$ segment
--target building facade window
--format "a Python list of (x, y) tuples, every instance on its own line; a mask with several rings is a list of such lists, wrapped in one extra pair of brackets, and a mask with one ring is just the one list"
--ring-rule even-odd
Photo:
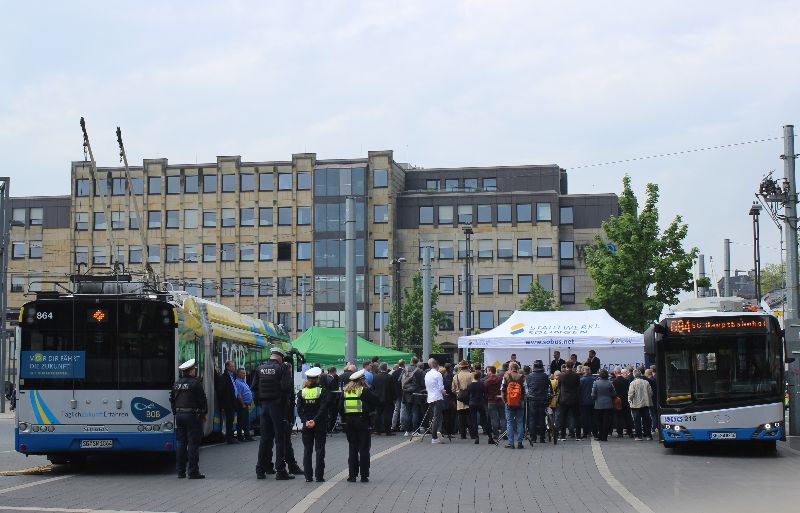
[(139, 220), (135, 211), (131, 211), (130, 213), (129, 211), (129, 229), (134, 230), (138, 230), (139, 228)]
[(419, 208), (419, 224), (433, 224), (433, 206), (423, 206)]
[(216, 245), (214, 244), (203, 244), (203, 262), (217, 262)]
[(477, 205), (477, 223), (492, 223), (491, 209), (491, 205)]
[(176, 244), (167, 244), (165, 247), (165, 263), (174, 263), (179, 262), (180, 258), (180, 246)]
[(513, 294), (513, 275), (507, 274), (498, 275), (498, 294)]
[(43, 223), (43, 208), (39, 207), (31, 207), (29, 213), (29, 224), (32, 226), (41, 226)]
[[(459, 330), (463, 330), (468, 327), (466, 325), (465, 327), (464, 318), (464, 312), (460, 310), (459, 315)], [(471, 312), (470, 313), (469, 320), (470, 320), (469, 324), (470, 324), (469, 328), (474, 328), (475, 326), (474, 322), (475, 312), (473, 311)]]
[(427, 180), (426, 181), (426, 190), (431, 191), (438, 191), (440, 182), (438, 179), (429, 179)]
[(390, 291), (389, 292), (390, 283), (388, 275), (375, 275), (373, 278), (373, 295), (379, 295), (381, 287), (382, 285), (384, 290), (384, 295), (388, 295)]
[(234, 227), (236, 224), (236, 209), (232, 208), (221, 208), (221, 227)]
[(453, 241), (440, 240), (438, 244), (439, 244), (439, 254), (438, 258), (441, 260), (452, 260), (454, 257)]
[(532, 239), (517, 239), (517, 258), (532, 258)]
[(252, 277), (241, 277), (239, 284), (239, 290), (240, 296), (245, 297), (254, 297), (255, 293), (255, 283)]
[(144, 181), (143, 177), (134, 177), (130, 179), (134, 195), (144, 195)]
[(166, 210), (166, 228), (171, 228), (175, 229), (180, 227), (180, 210)]
[(106, 249), (104, 246), (94, 246), (92, 254), (92, 265), (103, 265), (107, 264), (107, 260)]
[(26, 243), (18, 241), (12, 241), (11, 245), (12, 247), (12, 259), (24, 259), (26, 256)]
[(221, 261), (226, 262), (230, 262), (235, 261), (236, 255), (236, 244), (232, 243), (222, 243), (221, 246)]
[(537, 276), (537, 280), (544, 290), (551, 291), (553, 290), (553, 274), (541, 274)]
[(262, 277), (258, 279), (259, 288), (258, 295), (261, 297), (268, 297), (273, 295), (275, 289), (272, 277)]
[(282, 226), (288, 226), (292, 224), (292, 207), (278, 207), (278, 224)]
[(483, 178), (483, 190), (488, 191), (496, 191), (497, 189), (497, 179), (495, 178)]
[(551, 207), (551, 203), (537, 203), (537, 221), (552, 221)]
[(89, 214), (85, 212), (76, 212), (75, 217), (75, 231), (84, 231), (88, 230), (89, 222)]
[(95, 212), (94, 215), (93, 230), (105, 230), (107, 227), (106, 220), (104, 212)]
[(384, 223), (388, 223), (388, 205), (382, 204), (373, 205), (373, 215), (374, 223), (378, 223), (382, 224)]
[(498, 320), (497, 318), (498, 325), (500, 325), (510, 318), (510, 316), (513, 314), (513, 310), (498, 310)]
[(381, 318), (380, 311), (375, 311), (377, 312), (373, 312), (374, 322), (373, 321), (374, 331), (379, 331), (381, 328), (382, 323), (385, 330), (386, 330), (388, 326), (389, 322), (389, 312), (384, 311), (382, 320), (381, 322)]
[(255, 188), (254, 174), (250, 173), (241, 173), (240, 176), (240, 192), (253, 192)]
[(533, 275), (529, 274), (519, 274), (517, 277), (517, 289), (519, 294), (527, 294), (530, 292), (530, 288), (533, 280)]
[(153, 195), (161, 195), (161, 176), (156, 177), (148, 177), (148, 194)]
[(222, 174), (222, 185), (221, 192), (226, 193), (231, 193), (236, 192), (236, 174)]
[[(108, 179), (98, 179), (94, 181), (95, 191), (95, 196), (100, 197), (109, 195), (110, 191), (109, 187), (110, 183)], [(160, 189), (160, 179), (156, 177), (156, 180), (159, 180), (158, 188)]]
[(293, 187), (293, 181), (291, 173), (278, 173), (278, 190), (286, 190), (290, 191)]
[(575, 304), (575, 276), (562, 276), (560, 279), (560, 300), (561, 304)]
[(255, 225), (254, 214), (254, 208), (240, 208), (240, 226), (250, 226), (250, 227)]
[(186, 175), (184, 178), (184, 192), (187, 194), (194, 194), (198, 193), (199, 189), (199, 175)]
[(25, 281), (25, 277), (20, 275), (12, 275), (11, 278), (10, 293), (18, 293), (25, 292), (25, 287), (26, 283)]
[(245, 262), (253, 262), (255, 259), (255, 244), (247, 242), (240, 244), (240, 261)]
[(512, 209), (511, 204), (497, 204), (497, 223), (508, 223), (512, 222)]
[(91, 179), (76, 179), (76, 185), (75, 189), (77, 197), (88, 197), (91, 192)]
[(181, 190), (181, 180), (179, 175), (172, 175), (166, 177), (166, 194), (180, 194)]
[(439, 276), (439, 293), (445, 295), (454, 295), (454, 276)]
[(498, 258), (505, 259), (509, 259), (513, 258), (513, 239), (497, 239), (497, 254)]
[(475, 191), (478, 187), (478, 179), (476, 178), (465, 178), (464, 181), (464, 190), (470, 192), (471, 192)]
[(75, 264), (88, 264), (88, 247), (84, 246), (76, 246), (75, 251)]
[(478, 294), (493, 294), (493, 289), (494, 277), (490, 275), (483, 275), (478, 277)]
[(26, 208), (14, 208), (12, 211), (12, 220), (17, 223), (24, 225), (26, 224)]
[(278, 277), (277, 286), (277, 294), (280, 296), (286, 296), (291, 295), (292, 291), (292, 277)]
[(297, 225), (311, 225), (311, 207), (297, 207)]
[(216, 193), (217, 189), (217, 174), (202, 174), (203, 184), (203, 193), (205, 194), (212, 193)]
[(278, 312), (278, 324), (283, 325), (285, 329), (290, 330), (292, 329), (291, 318), (292, 315), (291, 312)]
[(482, 310), (478, 312), (478, 328), (482, 330), (486, 330), (494, 328), (494, 311), (484, 311)]
[(384, 188), (388, 187), (388, 169), (373, 169), (373, 188)]
[(566, 207), (560, 207), (560, 224), (565, 225), (569, 225), (573, 224), (573, 206), (568, 206)]
[(570, 268), (574, 267), (574, 241), (560, 241), (559, 246), (560, 266), (566, 268)]
[(541, 258), (545, 258), (552, 257), (552, 239), (546, 238), (537, 239), (537, 257)]
[(297, 260), (311, 260), (311, 242), (297, 242)]
[(447, 205), (443, 205), (438, 207), (438, 225), (452, 225), (453, 221), (453, 206)]
[(204, 278), (202, 280), (202, 291), (203, 297), (210, 298), (216, 297), (216, 280), (212, 279)]
[(198, 245), (194, 244), (184, 244), (184, 263), (197, 263), (199, 258), (198, 251)]
[(297, 191), (306, 190), (311, 190), (311, 173), (307, 172), (297, 172)]
[(493, 248), (494, 242), (490, 239), (479, 239), (477, 243), (478, 247), (478, 258), (492, 259), (494, 255), (493, 254)]
[(29, 243), (29, 258), (34, 259), (42, 259), (42, 240), (30, 240)]
[(532, 208), (530, 203), (521, 203), (516, 205), (517, 215), (516, 223), (530, 223), (532, 220)]
[(125, 178), (112, 178), (112, 196), (120, 196), (125, 195), (126, 191), (126, 182)]
[(216, 227), (216, 210), (203, 210), (203, 228), (211, 228)]
[(458, 205), (458, 224), (472, 224), (473, 214), (473, 207), (470, 205)]
[(196, 229), (198, 226), (198, 213), (197, 209), (184, 209), (184, 229)]
[(259, 261), (273, 261), (273, 243), (259, 243)]
[(148, 245), (148, 263), (161, 263), (161, 255), (160, 246), (156, 244)]
[(142, 251), (143, 251), (141, 246), (131, 245), (128, 249), (128, 258), (129, 264), (142, 264)]
[(373, 258), (378, 259), (384, 259), (388, 258), (388, 240), (373, 240)]
[(259, 173), (259, 191), (265, 192), (273, 190), (273, 173)]
[(161, 211), (148, 211), (148, 229), (159, 229), (161, 226)]
[(259, 226), (273, 226), (273, 209), (269, 208), (259, 207)]
[(458, 179), (446, 179), (445, 182), (445, 190), (448, 192), (454, 192), (458, 191), (460, 187)]
[(121, 230), (125, 228), (125, 213), (121, 211), (112, 211), (111, 216), (112, 230)]
[[(440, 312), (440, 321), (438, 327), (439, 331), (454, 331), (454, 312), (450, 311)], [(388, 320), (388, 314), (387, 317)]]
[(222, 278), (220, 287), (221, 291), (221, 296), (226, 297), (230, 297), (234, 296), (236, 291), (236, 287), (235, 278)]

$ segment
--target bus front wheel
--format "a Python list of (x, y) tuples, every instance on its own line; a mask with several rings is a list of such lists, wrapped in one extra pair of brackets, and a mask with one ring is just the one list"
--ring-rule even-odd
[(662, 442), (664, 448), (667, 449), (674, 449), (676, 448), (676, 444), (673, 442), (669, 442), (663, 441), (665, 442)]

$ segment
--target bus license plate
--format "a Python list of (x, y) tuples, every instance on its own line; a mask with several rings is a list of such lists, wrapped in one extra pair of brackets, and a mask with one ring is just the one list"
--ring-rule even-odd
[(712, 432), (711, 435), (711, 439), (736, 439), (736, 433), (732, 432)]
[(113, 448), (113, 440), (101, 440), (93, 439), (91, 440), (81, 440), (80, 448), (85, 449), (94, 449)]

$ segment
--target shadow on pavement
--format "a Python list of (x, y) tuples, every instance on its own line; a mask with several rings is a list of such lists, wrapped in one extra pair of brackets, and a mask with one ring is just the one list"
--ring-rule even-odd
[(672, 455), (704, 457), (731, 458), (772, 459), (780, 457), (779, 451), (770, 447), (756, 443), (728, 444), (719, 444), (698, 442), (664, 450), (664, 455), (668, 456)]

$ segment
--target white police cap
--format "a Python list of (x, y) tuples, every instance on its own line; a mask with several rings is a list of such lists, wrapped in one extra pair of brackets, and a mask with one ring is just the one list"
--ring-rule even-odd
[(190, 359), (185, 362), (179, 366), (179, 370), (182, 371), (188, 370), (196, 366), (196, 360), (194, 359)]
[(281, 348), (276, 346), (271, 349), (271, 353), (274, 354), (278, 354), (283, 357), (285, 358), (286, 356), (286, 352), (282, 349)]
[(349, 378), (350, 381), (356, 381), (364, 377), (365, 373), (364, 369), (358, 371), (353, 373)]
[(320, 376), (322, 372), (322, 369), (317, 367), (313, 367), (305, 372), (306, 377), (309, 378), (316, 378)]

